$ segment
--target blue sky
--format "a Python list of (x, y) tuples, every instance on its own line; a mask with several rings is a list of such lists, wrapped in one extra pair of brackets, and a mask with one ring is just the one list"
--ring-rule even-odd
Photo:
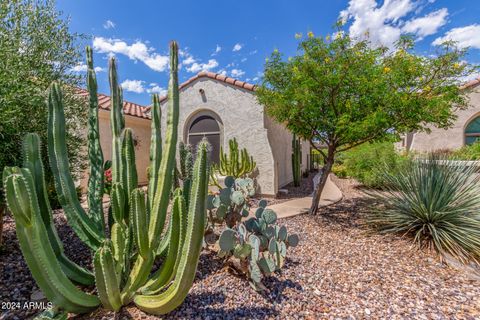
[[(109, 55), (115, 55), (119, 61), (119, 73), (126, 100), (145, 105), (149, 104), (151, 92), (158, 92), (163, 94), (168, 80), (168, 43), (172, 38), (178, 41), (182, 50), (180, 77), (182, 82), (203, 70), (221, 73), (255, 84), (261, 76), (265, 59), (276, 48), (287, 56), (295, 54), (297, 43), (294, 34), (311, 31), (316, 35), (326, 35), (332, 32), (331, 27), (340, 16), (347, 20), (346, 27), (353, 36), (362, 36), (368, 29), (372, 41), (390, 46), (403, 33), (413, 33), (417, 40), (417, 50), (421, 55), (434, 53), (436, 43), (448, 38), (459, 41), (459, 45), (472, 47), (467, 58), (471, 63), (480, 64), (480, 1), (458, 0), (391, 0), (379, 1), (371, 0), (329, 1), (297, 0), (256, 0), (232, 1), (228, 0), (184, 1), (167, 1), (59, 0), (57, 6), (71, 21), (71, 30), (86, 34), (91, 38), (85, 43), (93, 46), (100, 92), (108, 93), (107, 65)], [(84, 72), (85, 66), (81, 64), (75, 68), (76, 72)]]

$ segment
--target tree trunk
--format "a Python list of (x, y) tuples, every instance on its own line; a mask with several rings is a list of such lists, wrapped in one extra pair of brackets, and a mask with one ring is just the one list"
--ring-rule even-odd
[(2, 247), (3, 243), (3, 218), (5, 210), (5, 205), (0, 202), (0, 248)]
[(327, 157), (324, 166), (320, 170), (320, 174), (321, 174), (319, 183), (315, 186), (313, 194), (312, 204), (309, 213), (314, 215), (317, 212), (320, 199), (325, 185), (334, 163), (334, 152), (333, 148), (329, 147)]

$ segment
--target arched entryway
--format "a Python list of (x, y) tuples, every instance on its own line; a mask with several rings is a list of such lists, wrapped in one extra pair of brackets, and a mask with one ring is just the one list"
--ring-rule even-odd
[(466, 145), (470, 145), (478, 141), (480, 141), (480, 116), (477, 116), (471, 120), (465, 128), (465, 143)]
[(211, 145), (210, 161), (215, 163), (219, 162), (220, 147), (222, 139), (222, 124), (218, 116), (212, 112), (206, 111), (199, 112), (191, 117), (187, 124), (186, 141), (194, 147), (205, 137)]

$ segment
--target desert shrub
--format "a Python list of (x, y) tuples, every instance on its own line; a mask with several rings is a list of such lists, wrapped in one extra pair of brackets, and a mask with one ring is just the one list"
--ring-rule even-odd
[(406, 170), (393, 173), (386, 171), (384, 175), (388, 186), (385, 192), (374, 191), (369, 193), (382, 205), (373, 210), (368, 220), (370, 224), (383, 233), (397, 233), (410, 236), (417, 245), (434, 249), (441, 254), (449, 254), (464, 262), (473, 261), (480, 262), (480, 189), (478, 183), (480, 179), (479, 175), (475, 173), (476, 167), (467, 165), (461, 162), (449, 160), (436, 156), (431, 156), (426, 159), (420, 159), (409, 161)]
[(480, 141), (478, 141), (473, 144), (465, 146), (455, 151), (451, 152), (451, 153), (450, 157), (455, 159), (466, 160), (480, 160)]
[(333, 168), (333, 172), (340, 177), (351, 177), (356, 179), (364, 185), (371, 188), (385, 188), (388, 183), (384, 176), (385, 171), (390, 174), (402, 171), (407, 160), (407, 157), (397, 153), (392, 142), (388, 141), (379, 143), (367, 143), (351, 149), (342, 153), (337, 157), (336, 162)]

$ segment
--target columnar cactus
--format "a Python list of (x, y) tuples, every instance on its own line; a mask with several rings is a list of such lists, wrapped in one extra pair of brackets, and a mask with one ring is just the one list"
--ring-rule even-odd
[(246, 147), (239, 151), (238, 143), (234, 137), (233, 139), (229, 140), (229, 155), (223, 152), (223, 147), (221, 147), (220, 154), (220, 163), (215, 165), (214, 166), (214, 170), (223, 176), (232, 176), (236, 178), (245, 177), (251, 174), (255, 170), (256, 164), (252, 156), (249, 155)]
[[(205, 226), (207, 186), (208, 179), (207, 142), (199, 143), (194, 168), (189, 170), (190, 186), (177, 189), (174, 194), (168, 230), (164, 231), (175, 165), (178, 125), (179, 103), (177, 69), (178, 63), (178, 46), (172, 41), (170, 48), (170, 65), (171, 75), (169, 85), (168, 116), (165, 139), (163, 146), (160, 137), (160, 108), (158, 96), (153, 97), (149, 185), (147, 194), (138, 186), (132, 130), (124, 127), (122, 93), (117, 80), (115, 59), (110, 60), (112, 151), (112, 188), (110, 194), (110, 237), (107, 236), (102, 204), (103, 190), (103, 156), (99, 141), (97, 86), (93, 65), (91, 48), (87, 48), (88, 86), (90, 97), (89, 137), (88, 152), (90, 163), (90, 174), (88, 186), (88, 211), (84, 210), (75, 194), (75, 186), (69, 170), (65, 138), (65, 121), (60, 87), (56, 82), (51, 86), (48, 99), (49, 115), (48, 146), (49, 158), (61, 204), (72, 229), (93, 251), (93, 272), (80, 267), (65, 256), (52, 219), (52, 211), (48, 202), (40, 151), (40, 138), (35, 134), (28, 134), (24, 140), (24, 168), (12, 167), (5, 168), (3, 174), (7, 203), (15, 218), (20, 247), (31, 272), (39, 287), (57, 310), (76, 313), (85, 313), (102, 304), (104, 308), (116, 311), (133, 301), (139, 308), (154, 314), (168, 313), (182, 303), (193, 282), (200, 253)], [(167, 243), (164, 264), (157, 272), (151, 273), (155, 259), (162, 243)], [(97, 295), (87, 294), (74, 284), (96, 285)]]
[(291, 153), (292, 170), (293, 176), (294, 186), (300, 186), (301, 178), (301, 152), (300, 139), (297, 139), (296, 135), (294, 134), (293, 133), (292, 142), (292, 155)]

